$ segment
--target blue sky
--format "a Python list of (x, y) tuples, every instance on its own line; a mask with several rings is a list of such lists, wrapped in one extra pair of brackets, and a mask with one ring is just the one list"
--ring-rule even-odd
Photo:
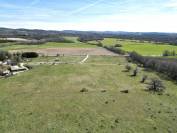
[(0, 27), (19, 28), (41, 29), (54, 30), (87, 30), (110, 31), (127, 31), (160, 32), (177, 32), (177, 0), (0, 0)]

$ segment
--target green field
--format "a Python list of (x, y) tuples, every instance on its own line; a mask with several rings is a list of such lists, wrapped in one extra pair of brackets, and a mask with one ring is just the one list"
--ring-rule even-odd
[[(140, 82), (142, 75), (146, 74), (150, 77), (159, 77), (154, 73), (141, 70), (137, 77), (130, 77), (131, 73), (124, 72), (124, 67), (127, 62), (123, 57), (91, 56), (90, 57), (85, 64), (65, 64), (56, 66), (50, 65), (43, 65), (34, 67), (32, 70), (6, 79), (0, 79), (0, 132), (19, 133), (54, 133), (58, 132), (59, 133), (156, 133), (177, 132), (177, 106), (176, 102), (177, 96), (177, 88), (175, 83), (162, 79), (167, 89), (163, 95), (152, 94), (146, 91), (145, 91), (147, 84), (141, 84)], [(128, 94), (124, 94), (119, 91), (129, 88), (130, 92)], [(83, 88), (88, 89), (88, 92), (84, 93), (79, 92)], [(106, 90), (106, 92), (102, 92), (102, 90)]]
[[(120, 44), (122, 45), (122, 49), (128, 52), (136, 51), (137, 52), (140, 54), (144, 55), (159, 56), (166, 50), (173, 51), (173, 50), (177, 52), (177, 46), (170, 45), (166, 44), (157, 44), (144, 41), (145, 42), (141, 42), (137, 40), (118, 39), (112, 38), (105, 38), (102, 42), (104, 46), (112, 46), (116, 44)], [(50, 42), (45, 44), (39, 45), (19, 45), (12, 43), (0, 44), (0, 50), (17, 50), (32, 49), (36, 49), (55, 48), (96, 48), (97, 46), (93, 44), (97, 44), (97, 42), (95, 41), (91, 41), (88, 43), (82, 43), (77, 40), (77, 37), (65, 37), (66, 39), (71, 40), (74, 42), (72, 43), (58, 43)]]
[(94, 48), (98, 46), (89, 44), (85, 43), (82, 43), (78, 41), (77, 42), (77, 37), (65, 37), (66, 39), (71, 40), (74, 42), (72, 43), (61, 43), (49, 42), (44, 44), (38, 45), (31, 45), (23, 44), (25, 45), (21, 44), (21, 45), (13, 43), (0, 43), (0, 50), (15, 50), (30, 49), (38, 49), (53, 48)]
[(170, 45), (166, 44), (158, 44), (146, 42), (141, 42), (134, 40), (134, 41), (123, 39), (125, 40), (119, 39), (110, 38), (106, 38), (101, 42), (105, 45), (108, 46), (112, 46), (116, 44), (121, 44), (123, 46), (122, 49), (128, 52), (136, 51), (137, 52), (140, 54), (145, 55), (162, 55), (163, 51), (167, 50), (172, 51), (173, 51), (173, 50), (177, 52), (177, 46)]
[(64, 56), (54, 57), (48, 56), (50, 57), (45, 56), (47, 57), (41, 57), (30, 59), (29, 61), (25, 61), (24, 63), (28, 63), (28, 64), (32, 63), (43, 62), (60, 62), (67, 63), (78, 62), (82, 61), (85, 57), (86, 56)]
[(52, 42), (48, 43), (39, 45), (12, 45), (4, 47), (0, 47), (0, 50), (15, 50), (30, 49), (37, 49), (52, 48), (93, 48), (97, 47), (95, 45), (91, 45), (82, 43), (57, 43)]

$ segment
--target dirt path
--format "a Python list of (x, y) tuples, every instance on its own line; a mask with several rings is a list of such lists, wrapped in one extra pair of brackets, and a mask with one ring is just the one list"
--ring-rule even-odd
[(74, 62), (57, 62), (53, 61), (45, 62), (32, 62), (28, 64), (32, 65), (53, 65), (66, 64), (82, 64), (86, 62), (89, 57), (89, 55), (85, 55), (87, 56), (82, 60), (78, 62), (72, 61)]
[(83, 64), (89, 57), (89, 55), (88, 55), (80, 62), (78, 63)]

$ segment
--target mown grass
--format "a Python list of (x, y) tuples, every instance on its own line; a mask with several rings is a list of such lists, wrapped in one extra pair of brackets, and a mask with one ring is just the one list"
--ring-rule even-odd
[(82, 43), (61, 43), (49, 42), (49, 43), (38, 45), (24, 45), (26, 44), (22, 45), (16, 45), (18, 44), (3, 46), (4, 47), (0, 47), (0, 50), (22, 50), (26, 49), (24, 50), (29, 49), (38, 49), (53, 48), (94, 48), (98, 46)]
[[(0, 132), (8, 132), (29, 133), (33, 132), (44, 133), (54, 132), (67, 133), (110, 133), (126, 132), (137, 133), (150, 133), (159, 133), (171, 131), (176, 133), (177, 129), (176, 125), (177, 121), (177, 107), (176, 103), (177, 93), (177, 88), (175, 83), (162, 79), (166, 85), (167, 89), (164, 95), (151, 94), (145, 91), (147, 84), (141, 84), (140, 82), (142, 75), (146, 74), (150, 76), (159, 76), (152, 72), (141, 71), (136, 78), (130, 77), (131, 73), (123, 72), (125, 63), (126, 65), (127, 63), (124, 58), (120, 57), (91, 56), (85, 64), (78, 64), (72, 65), (68, 64), (55, 66), (39, 66), (29, 71), (7, 79), (0, 79)], [(119, 91), (125, 89), (129, 89), (131, 93), (124, 94)], [(84, 93), (79, 92), (83, 88), (88, 89), (88, 92)], [(106, 90), (106, 92), (101, 92), (102, 90)]]
[(173, 50), (177, 52), (177, 46), (170, 45), (166, 44), (158, 44), (147, 42), (146, 41), (142, 42), (134, 40), (120, 39), (110, 38), (106, 38), (102, 41), (103, 45), (110, 46), (112, 46), (116, 44), (120, 44), (122, 45), (122, 49), (128, 52), (136, 51), (137, 52), (142, 55), (158, 55), (158, 56), (162, 55), (162, 53), (166, 50), (173, 51)]
[(26, 63), (30, 63), (43, 62), (62, 62), (67, 63), (74, 62), (78, 62), (82, 61), (85, 57), (86, 56), (59, 56), (53, 57), (47, 56), (49, 57), (45, 56), (44, 57), (42, 56), (41, 56), (37, 58), (33, 58), (32, 60), (32, 58), (28, 61), (26, 61)]

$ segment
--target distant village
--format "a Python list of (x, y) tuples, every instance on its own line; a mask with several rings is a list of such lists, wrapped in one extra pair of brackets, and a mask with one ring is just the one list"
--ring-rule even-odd
[(27, 67), (25, 67), (23, 63), (19, 63), (18, 65), (13, 65), (10, 60), (6, 60), (8, 61), (2, 62), (0, 60), (0, 66), (4, 68), (1, 70), (0, 71), (0, 76), (3, 77), (7, 77), (18, 74), (19, 73), (29, 70)]
[(28, 71), (30, 69), (28, 65), (26, 65), (23, 63), (22, 62), (24, 61), (25, 57), (32, 56), (37, 56), (37, 53), (25, 52), (27, 53), (14, 53), (12, 54), (8, 52), (4, 51), (0, 51), (0, 78), (7, 77), (9, 77), (25, 71)]

